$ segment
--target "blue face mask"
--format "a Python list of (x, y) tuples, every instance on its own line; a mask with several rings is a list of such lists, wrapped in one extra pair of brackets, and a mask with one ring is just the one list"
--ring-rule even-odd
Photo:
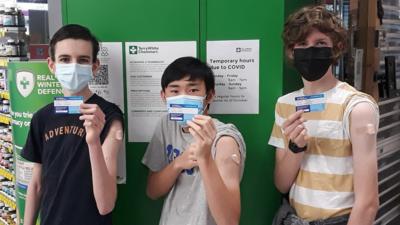
[(175, 96), (166, 98), (167, 103), (167, 107), (170, 120), (175, 121), (180, 125), (182, 126), (186, 126), (186, 121), (191, 120), (195, 116), (193, 115), (203, 114), (204, 110), (203, 104), (205, 97), (206, 96), (178, 95), (180, 96)]
[(55, 74), (62, 87), (72, 93), (76, 93), (82, 90), (89, 82), (93, 77), (92, 69), (92, 65), (86, 65), (73, 63), (65, 64), (58, 64), (58, 62), (55, 66)]

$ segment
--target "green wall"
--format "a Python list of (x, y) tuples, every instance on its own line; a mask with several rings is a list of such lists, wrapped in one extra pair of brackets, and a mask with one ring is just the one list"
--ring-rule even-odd
[[(115, 0), (111, 1), (99, 0), (63, 0), (63, 24), (78, 23), (89, 27), (101, 41), (167, 41), (194, 40), (198, 41), (199, 57), (205, 59), (205, 40), (260, 39), (260, 113), (256, 115), (216, 115), (221, 121), (234, 123), (241, 130), (247, 145), (247, 157), (244, 177), (241, 184), (242, 202), (242, 210), (241, 225), (259, 225), (270, 224), (273, 216), (280, 202), (280, 194), (275, 190), (273, 182), (274, 151), (267, 143), (274, 119), (274, 107), (276, 99), (283, 93), (286, 86), (293, 86), (293, 82), (289, 81), (289, 85), (283, 85), (283, 79), (290, 79), (290, 76), (283, 76), (285, 70), (281, 36), (284, 18), (290, 7), (285, 5), (285, 1), (279, 0), (178, 0)], [(147, 170), (140, 162), (145, 150), (147, 143), (128, 143), (126, 152), (127, 162), (127, 183), (118, 187), (118, 199), (114, 214), (114, 224), (119, 225), (157, 225), (163, 201), (151, 201), (145, 195), (145, 189)], [(295, 80), (294, 85), (299, 83)]]
[(245, 139), (247, 147), (247, 155), (245, 172), (241, 187), (242, 199), (242, 215), (241, 224), (250, 225), (269, 224), (279, 203), (279, 196), (273, 185), (274, 150), (267, 143), (274, 119), (274, 109), (276, 98), (282, 93), (282, 52), (280, 36), (283, 24), (283, 1), (249, 0), (245, 1), (237, 0), (207, 0), (206, 16), (207, 20), (205, 29), (208, 40), (253, 39), (260, 39), (260, 86), (259, 115), (229, 115), (218, 116), (222, 121), (231, 122), (238, 126)]

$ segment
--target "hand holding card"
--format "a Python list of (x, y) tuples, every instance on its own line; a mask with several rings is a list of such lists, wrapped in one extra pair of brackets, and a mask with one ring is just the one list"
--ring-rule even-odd
[(83, 121), (84, 121), (83, 126), (85, 127), (86, 131), (86, 141), (89, 145), (92, 144), (99, 144), (100, 142), (100, 135), (102, 130), (103, 130), (105, 123), (105, 115), (101, 109), (97, 104), (81, 104), (80, 107), (80, 112), (83, 114), (78, 118)]
[(306, 121), (302, 116), (304, 112), (304, 111), (300, 110), (290, 115), (288, 119), (286, 119), (282, 126), (283, 133), (287, 138), (287, 139), (298, 147), (300, 148), (304, 148), (307, 144), (308, 137), (307, 136), (307, 130), (304, 124)]

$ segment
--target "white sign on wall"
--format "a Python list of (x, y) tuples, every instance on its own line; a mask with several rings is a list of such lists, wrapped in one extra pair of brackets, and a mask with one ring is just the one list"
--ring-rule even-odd
[(161, 76), (167, 66), (176, 59), (185, 56), (189, 56), (196, 57), (196, 41), (181, 41), (179, 42), (128, 42), (125, 46), (127, 82), (128, 121), (129, 142), (148, 142), (151, 138), (160, 116), (166, 112), (166, 107), (160, 96), (161, 86)]
[(210, 113), (219, 114), (259, 114), (259, 40), (235, 40), (231, 41), (207, 41), (207, 62), (212, 68), (215, 75), (216, 91), (215, 99), (210, 108)]

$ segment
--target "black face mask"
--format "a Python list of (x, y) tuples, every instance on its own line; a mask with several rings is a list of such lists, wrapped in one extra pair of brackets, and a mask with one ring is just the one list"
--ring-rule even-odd
[(294, 49), (294, 65), (297, 70), (305, 80), (312, 82), (318, 80), (324, 76), (333, 61), (332, 48), (330, 47), (311, 47), (307, 48), (298, 48)]

